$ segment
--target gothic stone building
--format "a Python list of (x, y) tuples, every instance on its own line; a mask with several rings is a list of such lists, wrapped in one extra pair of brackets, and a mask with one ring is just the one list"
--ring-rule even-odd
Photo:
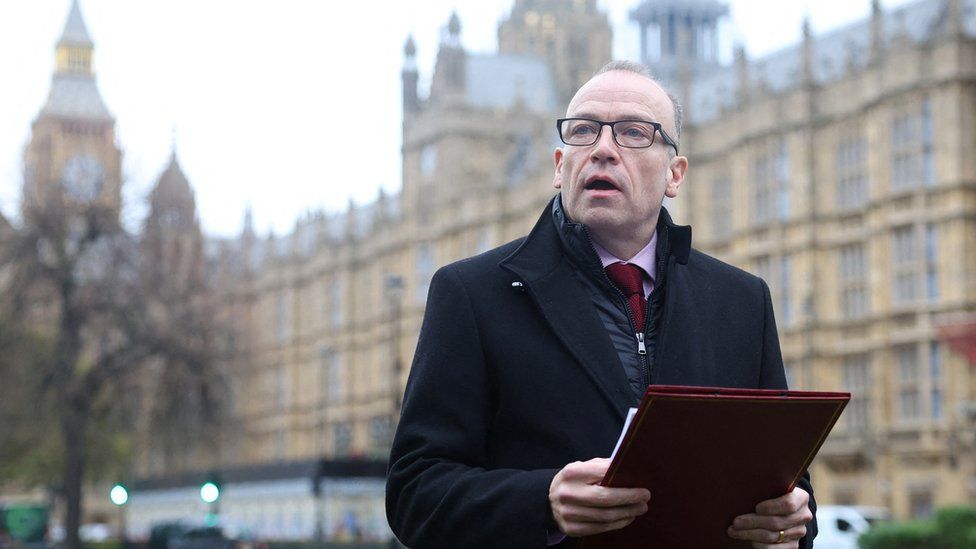
[[(639, 25), (643, 57), (683, 100), (687, 114), (683, 143), (692, 167), (680, 197), (668, 203), (678, 221), (694, 225), (696, 246), (765, 277), (772, 289), (789, 378), (793, 388), (852, 391), (853, 401), (812, 468), (822, 502), (885, 505), (900, 517), (928, 515), (936, 506), (976, 500), (976, 456), (973, 409), (976, 381), (972, 367), (938, 340), (938, 325), (954, 312), (973, 311), (976, 301), (976, 120), (976, 11), (969, 1), (923, 0), (888, 13), (873, 1), (871, 18), (815, 37), (805, 25), (802, 43), (753, 61), (739, 51), (731, 67), (719, 64), (717, 24), (728, 8), (718, 2), (659, 0), (638, 5), (630, 15)], [(385, 457), (421, 320), (428, 283), (435, 267), (524, 235), (552, 193), (552, 151), (558, 142), (552, 127), (576, 87), (610, 57), (610, 28), (593, 1), (518, 0), (499, 28), (499, 52), (493, 55), (470, 54), (460, 46), (461, 23), (453, 16), (445, 27), (428, 96), (420, 98), (414, 46), (408, 39), (403, 70), (403, 183), (401, 192), (337, 215), (318, 215), (299, 220), (292, 235), (258, 240), (249, 229), (238, 242), (222, 244), (227, 257), (237, 258), (235, 285), (226, 293), (251, 331), (241, 342), (235, 393), (243, 431), (226, 448), (225, 458), (253, 462), (300, 459), (311, 455)]]

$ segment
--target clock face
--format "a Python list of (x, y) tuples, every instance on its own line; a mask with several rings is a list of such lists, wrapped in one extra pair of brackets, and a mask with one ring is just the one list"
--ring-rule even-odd
[(76, 200), (86, 202), (94, 200), (101, 192), (104, 181), (105, 171), (99, 161), (93, 156), (89, 154), (72, 156), (65, 165), (62, 174), (62, 184), (67, 195)]

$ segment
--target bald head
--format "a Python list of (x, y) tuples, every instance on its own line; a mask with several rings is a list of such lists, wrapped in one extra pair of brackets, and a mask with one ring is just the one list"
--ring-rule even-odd
[(676, 143), (680, 143), (683, 109), (672, 93), (659, 83), (654, 77), (649, 67), (640, 63), (626, 60), (610, 61), (596, 72), (587, 83), (583, 85), (574, 97), (567, 110), (567, 117), (572, 110), (574, 103), (589, 85), (606, 73), (621, 72), (639, 76), (649, 81), (660, 93), (653, 94), (657, 100), (661, 100), (660, 94), (662, 94), (671, 107), (669, 115), (654, 121), (660, 122), (674, 139)]

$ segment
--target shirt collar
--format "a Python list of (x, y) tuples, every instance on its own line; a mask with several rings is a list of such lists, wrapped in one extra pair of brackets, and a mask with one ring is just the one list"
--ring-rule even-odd
[(604, 268), (611, 264), (618, 263), (628, 263), (636, 265), (645, 271), (652, 282), (656, 279), (656, 256), (657, 238), (658, 232), (655, 230), (649, 243), (632, 257), (628, 259), (622, 259), (615, 256), (601, 245), (594, 241), (592, 243), (599, 257)]

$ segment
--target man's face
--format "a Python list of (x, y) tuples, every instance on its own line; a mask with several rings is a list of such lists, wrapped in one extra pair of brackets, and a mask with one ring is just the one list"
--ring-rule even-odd
[[(621, 147), (615, 143), (610, 126), (604, 126), (596, 143), (589, 146), (565, 146), (555, 151), (555, 171), (554, 186), (560, 190), (564, 208), (570, 220), (586, 225), (596, 241), (611, 249), (615, 242), (648, 242), (653, 233), (664, 196), (675, 197), (687, 166), (687, 159), (679, 156), (671, 157), (674, 151), (658, 133), (651, 148), (637, 149)], [(632, 119), (659, 122), (670, 135), (675, 136), (673, 105), (662, 88), (646, 77), (628, 71), (611, 71), (594, 77), (579, 90), (569, 105), (566, 116), (609, 121)]]

